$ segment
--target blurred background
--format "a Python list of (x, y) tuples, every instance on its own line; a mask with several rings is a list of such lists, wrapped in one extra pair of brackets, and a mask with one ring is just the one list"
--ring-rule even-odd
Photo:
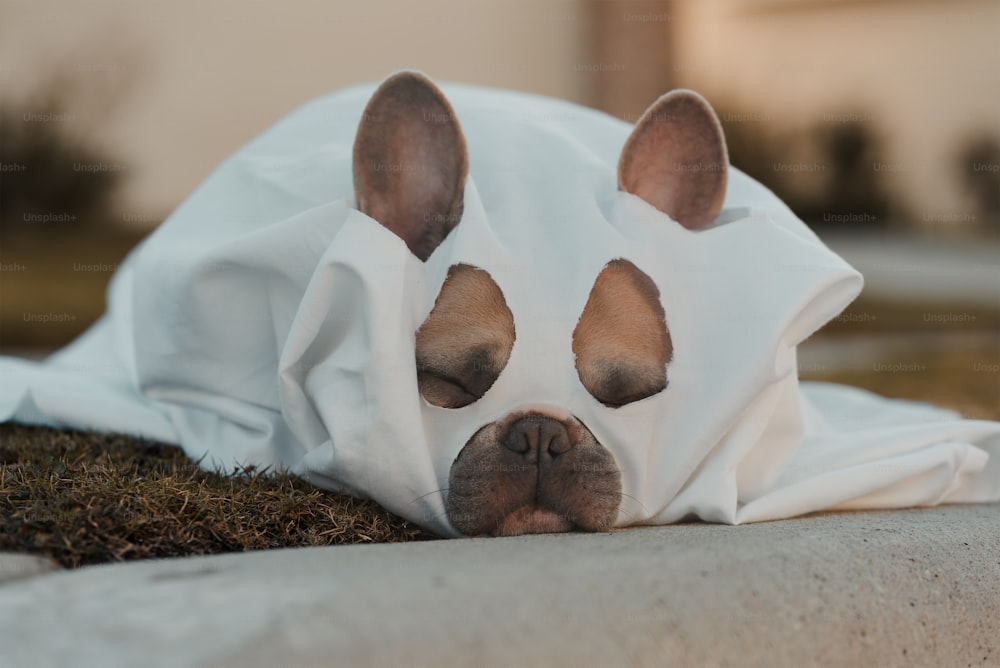
[(732, 163), (772, 188), (835, 249), (866, 275), (867, 288), (859, 301), (800, 349), (802, 376), (851, 382), (888, 394), (933, 400), (976, 416), (1000, 418), (1000, 40), (1000, 4), (993, 0), (423, 0), (288, 0), (284, 2), (245, 0), (0, 0), (0, 352), (38, 357), (72, 339), (102, 313), (105, 284), (128, 250), (160, 222), (222, 159), (302, 102), (347, 85), (379, 80), (398, 68), (421, 68), (435, 79), (522, 90), (571, 100), (634, 121), (655, 97), (673, 87), (696, 88), (714, 104), (725, 127)]

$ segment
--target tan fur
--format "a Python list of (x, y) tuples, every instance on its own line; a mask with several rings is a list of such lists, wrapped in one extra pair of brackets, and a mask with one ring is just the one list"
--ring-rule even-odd
[[(486, 271), (460, 263), (452, 267), (428, 317), (416, 333), (416, 356), (418, 371), (433, 370), (457, 379), (477, 398), (488, 390), (508, 362), (515, 338), (513, 316), (500, 289)], [(471, 403), (433, 376), (418, 376), (421, 390), (427, 400), (436, 405), (454, 407)]]
[(690, 229), (699, 229), (708, 226), (718, 217), (725, 196), (728, 171), (728, 155), (722, 128), (715, 113), (705, 99), (693, 91), (676, 90), (663, 95), (643, 114), (623, 148), (619, 163), (619, 189), (638, 196)]
[(666, 387), (666, 366), (672, 355), (672, 347), (657, 289), (650, 278), (629, 261), (619, 259), (608, 264), (597, 277), (573, 336), (573, 349), (580, 380), (592, 395), (608, 405), (621, 405), (656, 393)]

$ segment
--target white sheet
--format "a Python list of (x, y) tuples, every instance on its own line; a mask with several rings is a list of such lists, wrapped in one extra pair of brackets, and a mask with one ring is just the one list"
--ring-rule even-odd
[[(720, 223), (703, 231), (688, 231), (635, 196), (616, 191), (615, 165), (631, 126), (603, 114), (540, 97), (459, 86), (443, 86), (468, 139), (470, 163), (463, 220), (425, 264), (413, 257), (402, 241), (352, 206), (350, 151), (361, 113), (374, 88), (365, 85), (318, 99), (297, 110), (225, 161), (129, 258), (111, 282), (108, 312), (86, 334), (42, 364), (0, 358), (0, 419), (133, 434), (180, 445), (207, 467), (250, 464), (288, 468), (321, 487), (373, 498), (391, 510), (440, 534), (455, 535), (443, 510), (452, 459), (476, 428), (518, 407), (557, 405), (581, 419), (621, 466), (624, 500), (616, 525), (671, 523), (691, 516), (725, 524), (777, 519), (828, 508), (885, 508), (1000, 500), (1000, 423), (966, 420), (935, 407), (885, 400), (852, 388), (798, 383), (795, 346), (843, 309), (861, 291), (861, 276), (829, 250), (770, 191), (733, 169)], [(574, 370), (570, 339), (594, 280), (608, 260), (626, 257), (651, 277), (659, 288), (674, 347), (667, 390), (619, 409), (605, 407), (584, 391)], [(508, 366), (486, 396), (462, 410), (432, 407), (417, 392), (413, 334), (427, 316), (448, 269), (459, 261), (486, 269), (500, 287), (514, 316), (517, 336)]]

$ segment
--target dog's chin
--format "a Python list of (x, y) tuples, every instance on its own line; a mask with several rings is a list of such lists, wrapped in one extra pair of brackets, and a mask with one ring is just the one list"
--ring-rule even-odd
[(501, 520), (494, 534), (496, 536), (514, 536), (526, 534), (545, 533), (557, 533), (573, 531), (576, 527), (571, 521), (564, 516), (551, 510), (529, 504), (516, 509)]

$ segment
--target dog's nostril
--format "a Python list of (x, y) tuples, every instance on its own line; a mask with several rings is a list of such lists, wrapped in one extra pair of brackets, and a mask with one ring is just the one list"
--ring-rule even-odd
[(554, 455), (562, 454), (570, 450), (572, 446), (568, 432), (562, 423), (552, 421), (552, 427), (547, 435), (547, 448), (550, 453)]
[(503, 442), (505, 447), (513, 452), (522, 454), (528, 452), (531, 448), (531, 439), (530, 434), (523, 429), (518, 428), (517, 423), (509, 429)]
[(547, 452), (554, 457), (571, 450), (572, 446), (569, 434), (565, 426), (557, 420), (551, 418), (536, 416), (530, 416), (516, 421), (509, 429), (503, 443), (506, 448), (516, 453), (541, 452)]

